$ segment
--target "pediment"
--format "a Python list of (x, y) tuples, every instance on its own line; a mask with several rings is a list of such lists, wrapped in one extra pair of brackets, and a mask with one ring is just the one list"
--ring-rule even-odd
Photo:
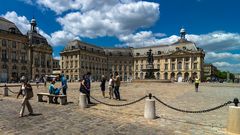
[(184, 55), (188, 55), (192, 53), (186, 51), (180, 50), (177, 51), (173, 52), (169, 55), (171, 56), (175, 56)]

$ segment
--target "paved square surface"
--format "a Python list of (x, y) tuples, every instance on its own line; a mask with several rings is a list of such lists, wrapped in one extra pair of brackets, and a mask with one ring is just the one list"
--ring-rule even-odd
[[(208, 134), (214, 135), (215, 134), (227, 134), (226, 130), (228, 113), (228, 107), (224, 107), (220, 109), (211, 112), (200, 114), (189, 114), (175, 111), (164, 106), (156, 101), (156, 111), (158, 118), (154, 120), (148, 120), (143, 118), (145, 99), (133, 105), (120, 107), (112, 107), (101, 104), (97, 104), (86, 109), (82, 109), (78, 106), (79, 90), (80, 83), (69, 83), (68, 96), (68, 104), (64, 106), (53, 104), (48, 104), (45, 102), (38, 103), (36, 94), (40, 92), (48, 92), (47, 87), (41, 86), (38, 89), (34, 86), (35, 97), (30, 102), (32, 105), (36, 116), (28, 116), (21, 118), (17, 118), (20, 110), (21, 99), (15, 99), (16, 95), (9, 93), (10, 97), (3, 97), (2, 94), (3, 88), (1, 88), (0, 103), (0, 134), (50, 134), (96, 134), (100, 135), (125, 134), (137, 135), (142, 134), (142, 135), (151, 134), (155, 135), (164, 134), (195, 134), (199, 135)], [(206, 109), (217, 106), (230, 100), (236, 97), (240, 98), (240, 85), (238, 84), (200, 83), (200, 91), (196, 94), (193, 84), (183, 83), (122, 83), (120, 90), (123, 101), (118, 101), (111, 99), (102, 97), (100, 89), (100, 83), (96, 82), (92, 84), (91, 95), (96, 98), (104, 102), (112, 104), (122, 104), (130, 102), (140, 98), (151, 92), (155, 96), (172, 106), (186, 110), (199, 110)], [(13, 91), (17, 91), (19, 88), (9, 88)], [(59, 82), (55, 85), (60, 86)], [(108, 98), (108, 89), (106, 92)], [(93, 102), (97, 103), (96, 101), (92, 100)], [(27, 114), (28, 110), (24, 113)]]

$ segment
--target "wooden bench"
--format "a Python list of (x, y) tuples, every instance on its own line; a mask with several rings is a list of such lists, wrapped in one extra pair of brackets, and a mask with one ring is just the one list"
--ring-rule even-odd
[(48, 104), (53, 103), (53, 97), (57, 97), (60, 98), (60, 104), (63, 105), (67, 104), (67, 96), (65, 95), (55, 95), (47, 93), (39, 93), (37, 94), (38, 98), (38, 102), (43, 102), (43, 96), (44, 96), (48, 97), (48, 101), (46, 102), (50, 103)]

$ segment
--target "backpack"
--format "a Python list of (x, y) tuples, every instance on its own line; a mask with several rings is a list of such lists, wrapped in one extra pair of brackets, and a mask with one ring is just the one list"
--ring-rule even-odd
[(25, 88), (27, 93), (26, 94), (27, 98), (29, 99), (33, 97), (34, 95), (33, 94), (33, 90), (30, 84), (29, 83), (25, 85), (27, 86)]

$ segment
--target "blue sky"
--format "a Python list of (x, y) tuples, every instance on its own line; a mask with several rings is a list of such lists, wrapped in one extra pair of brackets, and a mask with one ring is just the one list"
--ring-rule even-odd
[(50, 0), (9, 0), (0, 3), (0, 15), (10, 20), (16, 24), (24, 34), (30, 29), (29, 22), (34, 15), (38, 24), (39, 32), (46, 37), (48, 41), (54, 48), (54, 57), (59, 57), (59, 53), (70, 40), (77, 39), (86, 42), (105, 47), (121, 47), (130, 46), (137, 47), (164, 44), (170, 44), (176, 41), (179, 37), (179, 30), (182, 26), (188, 31), (187, 39), (192, 41), (205, 50), (206, 54), (205, 58), (205, 62), (212, 63), (220, 69), (235, 72), (240, 72), (240, 17), (239, 19), (240, 9), (238, 7), (240, 4), (240, 0), (158, 0), (145, 1), (137, 0)]

